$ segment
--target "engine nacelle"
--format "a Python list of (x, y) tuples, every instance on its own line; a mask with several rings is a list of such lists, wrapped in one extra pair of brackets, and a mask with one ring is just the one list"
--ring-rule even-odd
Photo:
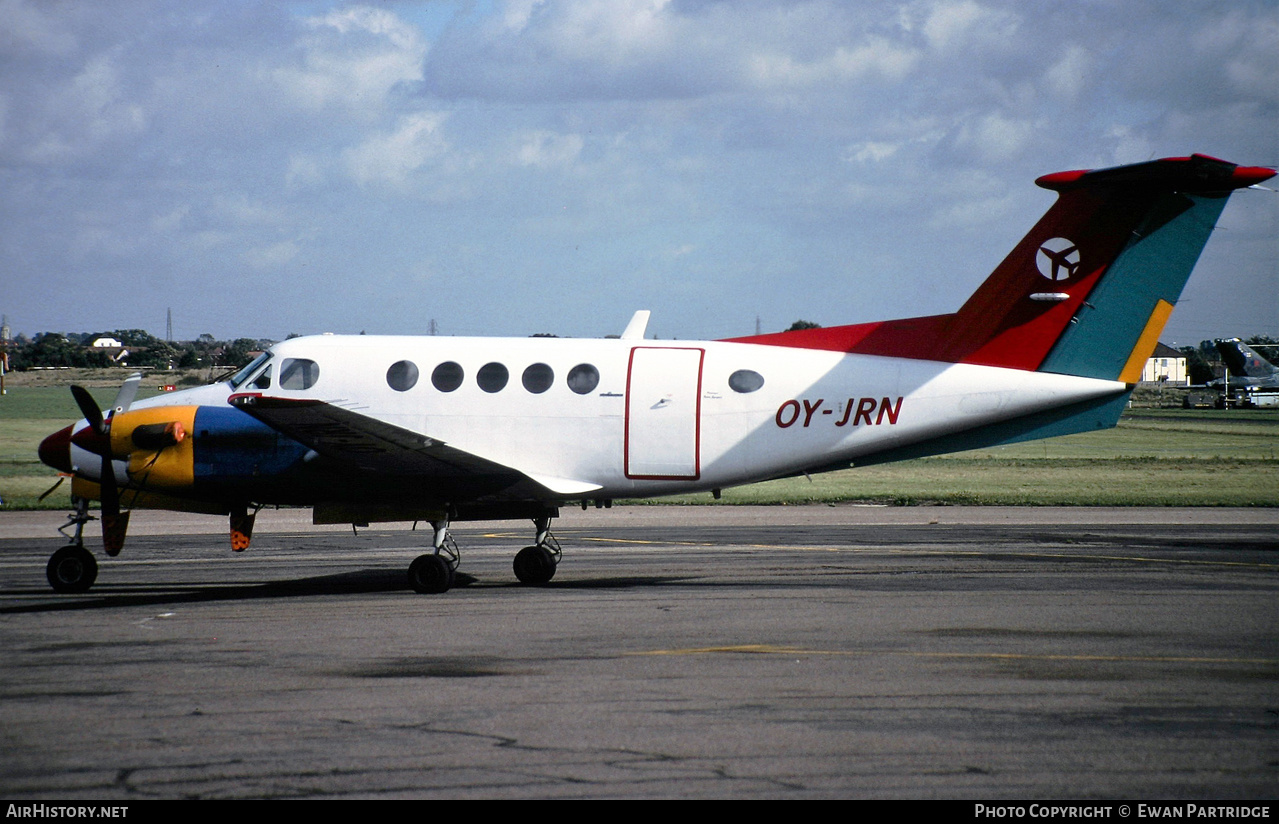
[(127, 470), (131, 483), (145, 488), (174, 489), (190, 488), (194, 483), (194, 439), (186, 435), (194, 430), (196, 413), (199, 406), (158, 406), (120, 413), (112, 418), (110, 424), (111, 453), (114, 458), (128, 461)]

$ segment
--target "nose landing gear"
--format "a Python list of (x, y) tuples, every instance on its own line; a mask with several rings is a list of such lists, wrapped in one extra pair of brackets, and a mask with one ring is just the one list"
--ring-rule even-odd
[[(83, 545), (83, 527), (89, 521), (94, 519), (88, 512), (88, 499), (75, 498), (76, 510), (58, 531), (71, 540), (71, 544), (60, 549), (51, 556), (46, 569), (47, 579), (54, 591), (61, 593), (82, 593), (88, 591), (96, 580), (98, 568), (95, 558)], [(65, 530), (72, 525), (76, 526), (74, 536), (67, 536)]]
[(90, 589), (96, 579), (98, 568), (93, 555), (81, 545), (72, 544), (56, 551), (51, 557), (46, 570), (48, 580), (54, 591), (62, 593), (83, 593)]

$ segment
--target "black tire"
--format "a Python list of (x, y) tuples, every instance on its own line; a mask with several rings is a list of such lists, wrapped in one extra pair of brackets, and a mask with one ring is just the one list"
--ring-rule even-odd
[(413, 561), (408, 570), (408, 578), (411, 588), (421, 594), (439, 594), (447, 591), (454, 583), (454, 572), (443, 556), (432, 554), (423, 554)]
[(59, 550), (52, 555), (46, 569), (47, 579), (54, 590), (61, 593), (82, 593), (88, 591), (96, 580), (98, 570), (96, 561), (89, 551), (78, 545), (70, 545)]
[(522, 583), (535, 585), (546, 584), (552, 579), (556, 570), (556, 562), (551, 552), (542, 546), (530, 546), (521, 550), (515, 557), (513, 563), (513, 572)]

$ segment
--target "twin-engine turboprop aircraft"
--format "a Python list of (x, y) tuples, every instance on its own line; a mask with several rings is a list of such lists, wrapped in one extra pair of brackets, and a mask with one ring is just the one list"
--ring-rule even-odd
[(409, 565), (409, 582), (418, 592), (443, 592), (452, 585), (459, 558), (448, 525), (465, 520), (528, 518), (535, 524), (535, 542), (515, 555), (514, 574), (524, 583), (547, 583), (561, 558), (550, 522), (566, 504), (607, 506), (615, 499), (704, 491), (773, 479), (1114, 426), (1230, 193), (1272, 177), (1275, 172), (1196, 155), (1108, 169), (1049, 174), (1036, 183), (1059, 194), (1058, 200), (964, 305), (951, 314), (704, 342), (645, 341), (646, 312), (639, 313), (619, 340), (346, 336), (302, 337), (279, 343), (227, 381), (131, 404), (135, 378), (104, 416), (83, 388), (71, 387), (85, 419), (46, 438), (38, 451), (43, 462), (73, 476), (75, 538), (48, 562), (48, 579), (56, 591), (81, 592), (93, 585), (98, 565), (81, 540), (90, 498), (101, 501), (105, 552), (114, 557), (123, 545), (130, 509), (155, 508), (229, 515), (233, 550), (248, 547), (256, 509), (269, 504), (311, 506), (316, 524), (422, 520), (434, 525), (433, 549)]

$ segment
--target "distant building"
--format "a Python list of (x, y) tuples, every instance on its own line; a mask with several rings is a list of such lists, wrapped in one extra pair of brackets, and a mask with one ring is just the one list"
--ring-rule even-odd
[(1157, 382), (1175, 385), (1190, 385), (1187, 357), (1183, 353), (1162, 343), (1158, 343), (1152, 356), (1148, 359), (1144, 368), (1141, 380), (1145, 382)]
[(90, 348), (114, 348), (118, 349), (124, 346), (122, 342), (114, 338), (103, 336), (94, 339), (90, 344)]

